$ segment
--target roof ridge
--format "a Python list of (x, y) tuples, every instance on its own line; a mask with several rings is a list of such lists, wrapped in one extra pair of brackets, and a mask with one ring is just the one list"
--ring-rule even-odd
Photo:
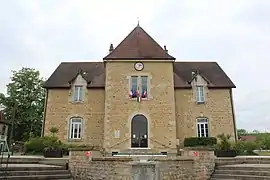
[(166, 50), (161, 47), (161, 45), (140, 26), (136, 26), (116, 47), (115, 49), (111, 50), (109, 54), (102, 59), (105, 60), (114, 60), (112, 59), (119, 60), (121, 59), (126, 60), (141, 60), (145, 59), (150, 60), (175, 60), (175, 58), (169, 54)]

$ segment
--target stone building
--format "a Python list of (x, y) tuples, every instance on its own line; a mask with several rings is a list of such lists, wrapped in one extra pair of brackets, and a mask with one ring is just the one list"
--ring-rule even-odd
[(196, 136), (203, 137), (216, 136), (221, 133), (231, 134), (236, 140), (236, 130), (232, 94), (232, 88), (236, 87), (219, 65), (215, 62), (188, 62), (178, 61), (170, 55), (166, 47), (162, 48), (143, 28), (137, 25), (117, 47), (110, 46), (109, 54), (103, 58), (103, 62), (88, 61), (84, 62), (62, 62), (46, 82), (44, 86), (47, 90), (47, 94), (43, 130), (44, 135), (50, 134), (49, 128), (54, 127), (59, 129), (58, 136), (62, 141), (68, 143), (86, 144), (105, 148), (107, 152), (129, 150), (134, 148), (149, 149), (154, 151), (165, 152), (175, 151), (177, 145), (183, 145), (184, 138)]

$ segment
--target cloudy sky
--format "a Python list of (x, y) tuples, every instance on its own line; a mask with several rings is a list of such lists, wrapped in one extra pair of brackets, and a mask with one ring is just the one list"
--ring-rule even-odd
[(139, 17), (141, 26), (162, 45), (166, 45), (170, 53), (180, 61), (184, 60), (217, 61), (237, 86), (234, 92), (237, 120), (237, 127), (251, 130), (270, 131), (270, 117), (268, 113), (270, 109), (270, 83), (266, 79), (270, 62), (270, 0), (163, 0), (101, 0), (97, 1), (85, 0), (0, 0), (0, 59), (1, 63), (0, 80), (0, 92), (5, 92), (5, 86), (9, 81), (11, 70), (17, 70), (23, 67), (31, 67), (40, 70), (43, 77), (48, 78), (61, 61), (99, 61), (107, 54), (110, 43), (118, 44), (135, 26)]

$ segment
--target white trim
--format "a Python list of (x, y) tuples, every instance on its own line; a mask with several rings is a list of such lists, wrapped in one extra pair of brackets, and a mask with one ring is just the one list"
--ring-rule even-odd
[(205, 102), (205, 90), (204, 86), (200, 85), (198, 85), (194, 88), (196, 88), (195, 92), (196, 90), (196, 100), (198, 103), (202, 103)]
[[(81, 140), (83, 135), (83, 119), (80, 117), (71, 117), (69, 120), (69, 124), (68, 135), (68, 139), (71, 140)], [(80, 126), (80, 137), (78, 137), (78, 133), (77, 132), (77, 137), (74, 137), (74, 134), (75, 130), (73, 127), (73, 132), (70, 131), (72, 131), (72, 127), (73, 125), (78, 126), (78, 129)], [(76, 120), (80, 120), (80, 122), (73, 122), (75, 123), (71, 122), (76, 119)]]
[(74, 102), (82, 102), (83, 100), (84, 95), (83, 97), (84, 90), (83, 85), (74, 85), (73, 98), (72, 98)]
[[(197, 135), (195, 136), (200, 137), (210, 137), (209, 132), (209, 122), (208, 118), (204, 117), (199, 117), (201, 118), (197, 118), (196, 121), (196, 129)], [(203, 125), (204, 132), (204, 136), (202, 136), (201, 129), (201, 125)], [(203, 122), (198, 122), (198, 120), (207, 120)], [(209, 136), (206, 136), (206, 123), (207, 125), (207, 135)], [(199, 124), (199, 129), (198, 127)]]

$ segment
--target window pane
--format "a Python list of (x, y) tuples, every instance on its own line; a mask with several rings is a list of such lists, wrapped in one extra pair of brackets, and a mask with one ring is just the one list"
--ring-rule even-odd
[(76, 123), (81, 123), (82, 120), (79, 118), (74, 118), (72, 119), (72, 123), (78, 122)]
[(136, 76), (131, 76), (131, 89), (130, 90), (132, 94), (132, 98), (136, 97), (137, 95), (136, 94), (138, 87), (138, 77)]
[(204, 124), (200, 124), (201, 137), (205, 137), (204, 131), (205, 133), (204, 128)]
[(83, 91), (81, 90), (83, 90), (82, 86), (75, 86), (74, 89), (73, 100), (76, 101), (81, 101), (82, 99), (82, 95)]
[(142, 98), (146, 98), (147, 96), (148, 86), (147, 88), (148, 84), (148, 77), (147, 76), (143, 76), (141, 77), (142, 89), (142, 93), (141, 91), (142, 95)]
[(199, 123), (207, 123), (208, 122), (207, 118), (198, 118), (197, 121)]
[(205, 137), (208, 137), (208, 123), (206, 123), (205, 126)]
[(201, 137), (200, 132), (200, 125), (198, 123), (197, 125), (198, 137)]
[(197, 86), (196, 89), (196, 98), (197, 102), (204, 102), (204, 87), (202, 86)]

